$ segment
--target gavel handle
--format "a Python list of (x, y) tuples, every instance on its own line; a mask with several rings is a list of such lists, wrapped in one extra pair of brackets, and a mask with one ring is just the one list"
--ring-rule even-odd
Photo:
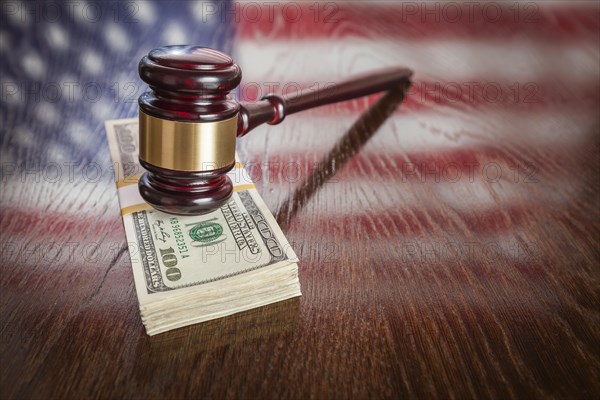
[(284, 120), (286, 115), (328, 104), (349, 100), (392, 89), (401, 85), (410, 85), (410, 78), (413, 72), (406, 68), (390, 68), (379, 71), (355, 76), (336, 84), (328, 85), (321, 89), (305, 89), (282, 97), (274, 94), (267, 95), (257, 102), (240, 102), (237, 136), (243, 136), (251, 130), (264, 123), (277, 124)]

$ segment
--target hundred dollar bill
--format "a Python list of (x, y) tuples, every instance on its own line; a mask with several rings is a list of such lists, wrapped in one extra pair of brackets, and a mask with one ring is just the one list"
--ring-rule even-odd
[[(146, 204), (140, 196), (137, 183), (143, 171), (138, 161), (138, 119), (108, 120), (105, 125), (115, 172), (119, 200), (128, 243), (136, 289), (143, 319), (149, 334), (224, 315), (300, 295), (297, 273), (297, 257), (239, 161), (229, 175), (234, 186), (232, 198), (218, 210), (208, 214), (197, 216), (180, 216), (163, 213)], [(222, 288), (236, 288), (233, 292)]]

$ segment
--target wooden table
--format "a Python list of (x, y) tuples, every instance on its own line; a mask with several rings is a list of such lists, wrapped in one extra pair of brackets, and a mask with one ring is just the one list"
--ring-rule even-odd
[[(598, 398), (600, 393), (599, 235), (599, 8), (597, 3), (420, 4), (288, 3), (93, 2), (69, 4), (3, 3), (0, 41), (2, 84), (1, 301), (0, 398), (577, 398)], [(194, 43), (232, 52), (246, 76), (237, 96), (249, 99), (275, 91), (336, 81), (352, 73), (388, 65), (406, 65), (416, 71), (410, 96), (396, 109), (394, 95), (345, 103), (289, 117), (282, 125), (260, 128), (239, 142), (238, 151), (300, 258), (301, 298), (151, 337), (146, 336), (140, 318), (102, 121), (137, 115), (136, 97), (144, 90), (135, 68), (140, 57), (152, 48), (171, 43)]]

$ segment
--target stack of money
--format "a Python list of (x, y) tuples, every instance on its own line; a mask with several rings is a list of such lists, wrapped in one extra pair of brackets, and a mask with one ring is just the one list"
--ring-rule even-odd
[(115, 173), (119, 200), (125, 229), (142, 320), (148, 334), (153, 335), (180, 327), (228, 315), (301, 295), (298, 277), (297, 257), (239, 161), (229, 175), (234, 185), (234, 193), (229, 202), (214, 212), (199, 216), (179, 216), (167, 214), (153, 209), (142, 200), (137, 183), (143, 170), (138, 161), (138, 119), (106, 121), (106, 130)]

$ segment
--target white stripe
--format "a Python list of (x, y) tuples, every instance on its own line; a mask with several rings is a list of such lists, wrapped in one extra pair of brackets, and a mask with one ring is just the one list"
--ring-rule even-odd
[[(590, 136), (596, 132), (597, 116), (594, 112), (579, 111), (570, 109), (548, 110), (537, 112), (480, 112), (474, 111), (470, 114), (450, 110), (444, 115), (441, 107), (437, 112), (427, 113), (393, 115), (382, 125), (365, 146), (363, 152), (374, 152), (382, 154), (395, 154), (407, 152), (424, 152), (433, 154), (437, 151), (456, 149), (475, 148), (485, 146), (505, 147), (510, 146), (551, 146), (558, 149), (564, 146), (580, 145), (590, 140)], [(315, 154), (315, 151), (326, 151), (334, 146), (359, 117), (359, 114), (327, 115), (306, 112), (287, 117), (281, 126), (263, 125), (239, 141), (243, 153), (274, 154), (283, 157), (287, 153), (295, 154), (302, 153)]]
[[(566, 178), (546, 177), (534, 175), (531, 183), (523, 176), (517, 176), (508, 167), (498, 166), (502, 173), (501, 177), (497, 180), (496, 168), (483, 171), (479, 169), (472, 173), (464, 172), (459, 176), (448, 178), (441, 172), (437, 177), (433, 174), (422, 175), (421, 179), (403, 180), (401, 172), (397, 171), (393, 180), (379, 177), (380, 185), (375, 190), (371, 179), (361, 177), (338, 179), (335, 175), (318, 189), (299, 214), (297, 218), (303, 218), (303, 213), (315, 214), (315, 218), (347, 218), (352, 216), (385, 214), (390, 213), (411, 213), (415, 211), (427, 213), (459, 213), (466, 216), (482, 216), (504, 210), (518, 209), (522, 211), (540, 208), (539, 200), (544, 198), (544, 207), (564, 206), (567, 196), (582, 190), (581, 182)], [(273, 183), (264, 182), (260, 190), (269, 209), (275, 210), (288, 202), (294, 190), (290, 185), (298, 189), (302, 182), (288, 184), (278, 181)]]
[(596, 42), (563, 43), (543, 42), (521, 38), (506, 40), (439, 40), (433, 41), (371, 40), (359, 38), (344, 38), (340, 41), (326, 40), (286, 41), (270, 40), (268, 46), (254, 41), (241, 39), (238, 43), (236, 61), (242, 67), (245, 82), (276, 82), (280, 83), (326, 81), (336, 82), (355, 73), (362, 73), (385, 67), (406, 66), (415, 70), (415, 79), (453, 81), (462, 82), (466, 80), (481, 79), (502, 82), (535, 82), (545, 77), (560, 77), (563, 82), (596, 82), (600, 77), (600, 51)]

